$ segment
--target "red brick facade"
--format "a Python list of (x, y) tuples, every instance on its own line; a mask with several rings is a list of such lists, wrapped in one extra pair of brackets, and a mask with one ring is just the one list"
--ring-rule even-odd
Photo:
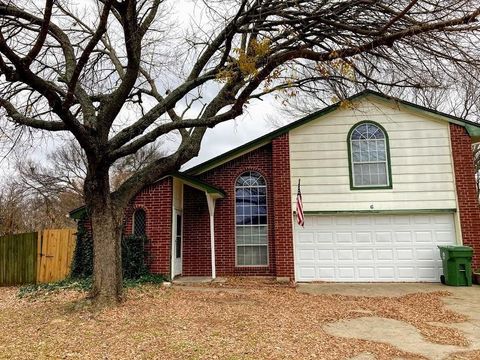
[[(211, 261), (209, 221), (209, 213), (205, 193), (185, 185), (184, 184), (183, 233), (183, 246), (182, 269), (182, 275), (187, 276), (211, 276)], [(220, 249), (217, 249), (217, 255)]]
[(287, 277), (294, 280), (294, 272), (293, 231), (291, 204), (290, 158), (289, 157), (289, 141), (288, 132), (272, 141), (272, 161), (273, 183), (274, 221), (274, 229), (276, 268), (276, 277)]
[[(276, 272), (275, 244), (274, 239), (274, 220), (272, 153), (272, 146), (269, 144), (239, 157), (202, 174), (198, 178), (210, 184), (223, 190), (226, 194), (225, 198), (216, 201), (215, 212), (215, 232), (216, 270), (217, 276), (238, 275), (267, 275), (274, 276)], [(235, 267), (235, 183), (237, 178), (246, 171), (256, 171), (263, 175), (267, 182), (267, 201), (269, 265), (264, 267)], [(185, 186), (184, 207), (184, 246), (183, 271), (184, 275), (211, 275), (209, 215), (205, 194)], [(199, 252), (196, 257), (194, 249)], [(208, 255), (206, 259), (201, 257)]]
[(463, 240), (463, 244), (474, 248), (474, 255), (473, 264), (474, 268), (480, 267), (480, 208), (477, 200), (477, 196), (475, 180), (475, 173), (471, 140), (464, 127), (454, 124), (450, 124), (451, 141), (454, 165), (456, 186), (460, 220)]
[(132, 203), (126, 210), (124, 234), (132, 234), (133, 212), (140, 207), (146, 211), (146, 235), (149, 240), (148, 251), (148, 259), (150, 271), (156, 274), (170, 274), (170, 256), (172, 220), (172, 201), (173, 197), (172, 178), (167, 178), (147, 187), (137, 194)]
[[(215, 210), (215, 233), (216, 267), (217, 276), (246, 275), (263, 275), (294, 278), (291, 199), (290, 194), (289, 151), (288, 133), (272, 141), (272, 143), (250, 152), (198, 176), (202, 180), (226, 192), (225, 198), (217, 200)], [(267, 183), (268, 248), (269, 257), (268, 266), (256, 267), (246, 267), (236, 266), (235, 249), (235, 183), (238, 176), (247, 171), (256, 171), (263, 175)], [(209, 214), (205, 194), (185, 185), (184, 190), (184, 234), (183, 257), (183, 275), (188, 276), (198, 275), (207, 276), (211, 274), (210, 229), (209, 224)]]

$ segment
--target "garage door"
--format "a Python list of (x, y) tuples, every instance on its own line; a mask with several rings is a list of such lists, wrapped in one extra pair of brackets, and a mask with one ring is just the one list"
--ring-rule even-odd
[(437, 245), (455, 243), (454, 214), (443, 213), (441, 214), (392, 215), (306, 216), (304, 229), (296, 225), (295, 230), (295, 275), (297, 281), (375, 282), (414, 282), (418, 281), (438, 282), (441, 274), (441, 262)]

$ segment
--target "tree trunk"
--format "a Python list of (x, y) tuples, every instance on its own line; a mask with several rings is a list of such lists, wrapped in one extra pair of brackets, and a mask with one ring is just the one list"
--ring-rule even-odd
[(92, 224), (92, 229), (94, 245), (94, 258), (93, 285), (91, 295), (95, 302), (100, 305), (106, 305), (115, 303), (120, 301), (122, 297), (122, 277), (121, 254), (122, 216), (123, 212), (121, 208), (115, 205), (112, 201), (110, 193), (108, 171), (95, 174), (88, 174), (85, 183), (85, 198)]

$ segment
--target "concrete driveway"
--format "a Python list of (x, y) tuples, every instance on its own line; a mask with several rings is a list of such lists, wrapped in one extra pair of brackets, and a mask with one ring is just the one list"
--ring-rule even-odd
[[(428, 359), (480, 359), (480, 286), (464, 287), (451, 287), (440, 284), (420, 283), (373, 283), (369, 284), (363, 283), (311, 283), (307, 284), (298, 284), (298, 292), (320, 295), (338, 295), (368, 297), (397, 297), (415, 293), (424, 293), (442, 291), (448, 291), (451, 295), (441, 298), (448, 309), (466, 316), (467, 320), (459, 323), (442, 324), (442, 326), (456, 329), (463, 333), (469, 344), (467, 347), (439, 344), (430, 342), (413, 326), (402, 321), (372, 316), (368, 316), (351, 319), (340, 320), (334, 323), (326, 324), (323, 328), (327, 333), (336, 336), (388, 343), (402, 350), (423, 356)], [(375, 359), (374, 355), (367, 353), (363, 353), (353, 359)], [(439, 325), (432, 321), (431, 325)]]

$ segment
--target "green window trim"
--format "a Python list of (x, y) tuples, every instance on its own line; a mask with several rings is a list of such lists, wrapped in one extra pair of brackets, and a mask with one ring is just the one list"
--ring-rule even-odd
[[(350, 190), (368, 190), (389, 189), (393, 189), (391, 166), (391, 160), (389, 142), (389, 138), (388, 133), (383, 126), (378, 123), (374, 121), (368, 120), (363, 120), (353, 125), (350, 129), (347, 136), (348, 160), (349, 170)], [(353, 166), (351, 150), (351, 137), (352, 133), (358, 126), (366, 123), (374, 125), (380, 128), (383, 132), (385, 136), (386, 150), (387, 169), (387, 173), (388, 184), (386, 185), (358, 186), (354, 186), (353, 171)]]

